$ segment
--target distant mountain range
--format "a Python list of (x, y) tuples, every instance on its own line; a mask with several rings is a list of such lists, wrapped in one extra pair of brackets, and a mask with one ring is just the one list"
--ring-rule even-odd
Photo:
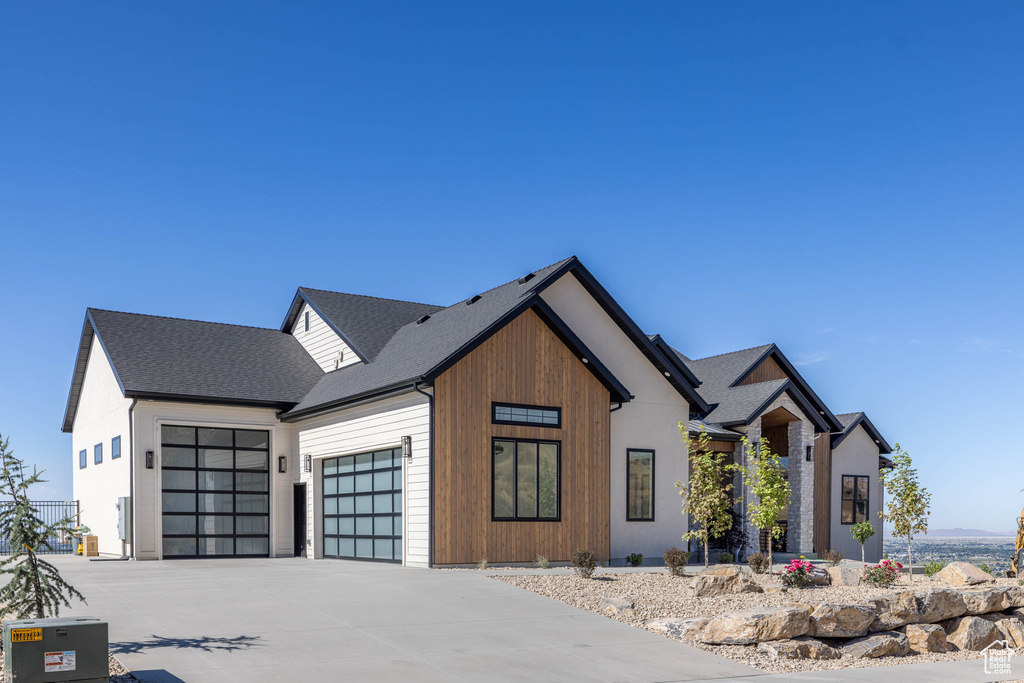
[[(954, 529), (929, 529), (926, 536), (919, 536), (916, 538), (991, 538), (1016, 537), (1016, 532), (994, 532), (978, 529), (952, 528)], [(887, 530), (885, 536), (891, 538), (892, 534)]]

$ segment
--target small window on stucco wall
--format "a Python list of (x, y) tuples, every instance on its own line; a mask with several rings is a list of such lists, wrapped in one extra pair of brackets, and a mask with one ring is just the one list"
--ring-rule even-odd
[(869, 498), (869, 476), (842, 475), (841, 523), (845, 525), (859, 523), (868, 520)]

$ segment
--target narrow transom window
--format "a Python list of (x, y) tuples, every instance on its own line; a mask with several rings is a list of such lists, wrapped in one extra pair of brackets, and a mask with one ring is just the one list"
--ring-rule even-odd
[(304, 315), (304, 332), (308, 332), (310, 328), (310, 314), (307, 310)]
[(117, 436), (112, 439), (111, 444), (111, 459), (117, 459), (121, 457), (121, 437)]
[(102, 463), (103, 459), (103, 448), (102, 443), (94, 445), (94, 464), (98, 464)]
[(81, 470), (87, 467), (87, 451), (83, 448), (79, 453), (79, 466)]
[(492, 455), (492, 519), (499, 521), (523, 520), (528, 521), (558, 521), (560, 498), (560, 443), (554, 442), (495, 438), (493, 442)]
[(504, 424), (561, 428), (561, 408), (516, 404), (492, 403), (492, 419), (494, 424)]
[(847, 525), (868, 521), (869, 500), (870, 480), (868, 476), (842, 475), (841, 524)]
[(654, 521), (654, 501), (653, 497), (655, 464), (653, 450), (629, 449), (627, 453), (627, 521)]

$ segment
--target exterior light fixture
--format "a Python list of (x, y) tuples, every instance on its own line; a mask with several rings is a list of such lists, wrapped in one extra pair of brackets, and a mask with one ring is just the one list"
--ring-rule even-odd
[(806, 449), (806, 462), (813, 462), (813, 446), (807, 444)]
[(311, 454), (305, 454), (303, 457), (303, 471), (308, 473), (312, 471), (312, 463)]
[(278, 469), (279, 473), (287, 473), (287, 456), (279, 456), (278, 461)]
[(154, 451), (148, 449), (145, 453), (145, 465), (146, 469), (154, 469)]
[(403, 458), (412, 458), (412, 440), (411, 436), (403, 436), (401, 442), (402, 452)]

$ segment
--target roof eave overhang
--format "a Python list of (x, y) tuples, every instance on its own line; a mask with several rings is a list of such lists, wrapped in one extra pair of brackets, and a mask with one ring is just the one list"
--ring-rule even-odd
[(816, 433), (831, 431), (828, 424), (825, 420), (824, 416), (817, 413), (814, 406), (804, 397), (791, 380), (787, 380), (774, 392), (754, 411), (744, 420), (721, 423), (723, 427), (742, 425), (748, 426), (761, 416), (773, 402), (786, 392), (790, 397), (811, 421), (815, 426)]
[(287, 334), (297, 321), (302, 303), (306, 303), (328, 326), (331, 330), (341, 338), (349, 348), (353, 350), (363, 363), (370, 362), (365, 354), (342, 331), (329, 316), (325, 315), (303, 288), (299, 287), (287, 314), (279, 330)]
[(830, 446), (833, 450), (840, 445), (858, 426), (863, 426), (868, 435), (876, 444), (879, 448), (879, 453), (883, 455), (888, 454), (892, 452), (892, 448), (866, 415), (862, 413), (849, 427), (838, 433), (833, 433), (830, 440)]
[(127, 396), (123, 382), (99, 334), (90, 310), (86, 309), (73, 376), (66, 405), (62, 428), (62, 433), (71, 433), (73, 429), (92, 346), (94, 341), (99, 344), (110, 367), (120, 390), (123, 396)]
[(338, 410), (384, 398), (390, 396), (414, 391), (416, 386), (426, 383), (422, 377), (404, 380), (387, 386), (329, 402), (309, 407), (298, 411), (290, 410), (284, 411), (278, 414), (278, 419), (282, 422), (290, 423), (312, 418)]

